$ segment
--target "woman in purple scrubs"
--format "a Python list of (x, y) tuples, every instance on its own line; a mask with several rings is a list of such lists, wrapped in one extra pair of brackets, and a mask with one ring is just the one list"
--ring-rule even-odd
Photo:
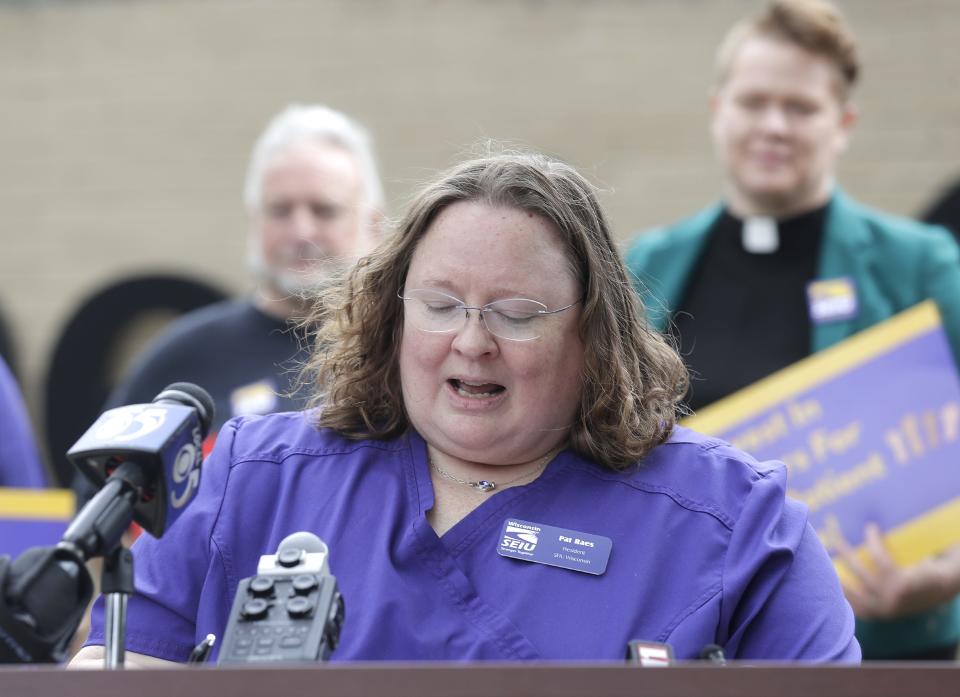
[[(199, 495), (161, 541), (143, 536), (135, 547), (137, 595), (130, 601), (127, 643), (131, 663), (182, 661), (208, 632), (222, 637), (238, 583), (288, 534), (305, 529), (325, 539), (346, 606), (346, 621), (333, 660), (621, 660), (631, 639), (669, 644), (677, 658), (695, 658), (707, 644), (720, 644), (730, 659), (859, 661), (851, 614), (831, 565), (798, 503), (785, 500), (785, 469), (780, 463), (760, 463), (738, 450), (675, 425), (676, 407), (688, 380), (681, 360), (660, 335), (649, 329), (590, 183), (565, 164), (532, 154), (502, 154), (462, 163), (420, 192), (394, 235), (316, 302), (316, 350), (305, 374), (317, 387), (313, 411), (232, 420), (204, 467)], [(102, 611), (97, 610), (88, 644), (103, 642)], [(87, 646), (80, 659), (102, 656), (100, 646)]]

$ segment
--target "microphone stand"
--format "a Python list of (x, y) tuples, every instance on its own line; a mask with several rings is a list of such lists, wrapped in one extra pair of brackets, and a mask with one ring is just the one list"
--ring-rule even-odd
[(129, 596), (134, 592), (133, 573), (133, 556), (129, 549), (120, 543), (104, 557), (104, 563), (101, 576), (101, 589), (105, 597), (106, 611), (104, 669), (116, 669), (124, 667), (127, 604)]
[(101, 591), (104, 595), (106, 604), (105, 648), (104, 667), (108, 669), (122, 668), (124, 664), (127, 600), (134, 592), (132, 552), (122, 545), (122, 535), (133, 518), (133, 507), (139, 492), (146, 484), (145, 476), (141, 468), (131, 463), (122, 463), (112, 474), (105, 485), (84, 508), (67, 530), (60, 545), (73, 547), (86, 559), (96, 556), (103, 556), (104, 560), (101, 576)]

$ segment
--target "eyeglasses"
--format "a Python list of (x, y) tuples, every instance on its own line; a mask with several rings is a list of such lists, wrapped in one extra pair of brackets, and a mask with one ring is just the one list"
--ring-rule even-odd
[(541, 337), (542, 320), (547, 316), (562, 312), (578, 304), (580, 300), (555, 310), (550, 310), (542, 303), (530, 299), (516, 298), (498, 300), (479, 307), (468, 306), (460, 299), (438, 291), (426, 289), (401, 290), (397, 294), (404, 302), (406, 317), (415, 328), (428, 333), (448, 333), (457, 331), (464, 326), (471, 310), (477, 310), (481, 322), (492, 335), (511, 341), (530, 341)]

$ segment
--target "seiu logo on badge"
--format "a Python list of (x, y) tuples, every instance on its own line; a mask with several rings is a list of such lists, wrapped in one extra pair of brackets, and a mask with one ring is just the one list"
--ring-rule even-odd
[(499, 540), (498, 553), (502, 556), (598, 575), (605, 573), (613, 542), (607, 537), (508, 518), (504, 523)]
[(507, 521), (504, 529), (501, 543), (501, 547), (512, 550), (522, 555), (532, 555), (539, 541), (538, 533), (542, 530), (539, 526), (530, 525), (513, 521)]
[(855, 318), (858, 313), (858, 302), (856, 286), (851, 276), (838, 278), (815, 280), (807, 284), (807, 295), (810, 318), (816, 324), (822, 324), (847, 320)]

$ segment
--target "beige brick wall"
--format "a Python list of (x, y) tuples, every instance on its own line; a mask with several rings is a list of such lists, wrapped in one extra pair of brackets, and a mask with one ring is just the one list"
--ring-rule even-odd
[[(148, 270), (178, 270), (238, 290), (245, 288), (242, 248), (244, 224), (239, 191), (248, 148), (267, 118), (287, 101), (323, 101), (353, 114), (375, 131), (393, 214), (419, 181), (450, 162), (469, 144), (488, 137), (522, 142), (569, 159), (607, 188), (604, 200), (620, 238), (640, 228), (682, 215), (716, 196), (719, 182), (706, 134), (705, 107), (713, 51), (725, 27), (758, 4), (741, 0), (379, 0), (161, 0), (32, 2), (21, 0), (0, 3), (0, 305), (14, 327), (31, 408), (39, 414), (39, 391), (53, 341), (78, 301), (112, 279)], [(858, 96), (863, 118), (841, 172), (846, 189), (867, 202), (909, 215), (960, 170), (960, 4), (953, 0), (851, 0), (841, 3), (861, 38), (867, 71)]]

